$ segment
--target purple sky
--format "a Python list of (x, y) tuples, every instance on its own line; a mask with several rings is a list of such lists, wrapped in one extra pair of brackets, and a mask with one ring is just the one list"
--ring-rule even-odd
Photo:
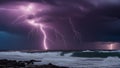
[[(118, 49), (120, 48), (119, 44), (120, 38), (120, 23), (119, 25), (120, 19), (120, 0), (38, 0), (28, 0), (1, 0), (0, 3), (0, 49), (3, 50), (26, 50), (37, 49), (42, 50), (40, 49), (45, 49), (45, 44), (43, 43), (46, 43), (47, 48), (50, 50), (63, 50), (76, 49), (74, 50), (83, 49)], [(30, 23), (39, 24), (39, 27), (32, 24)], [(45, 25), (41, 28), (40, 29), (40, 24)], [(32, 8), (28, 6), (32, 4)], [(47, 38), (45, 40), (45, 33)], [(31, 22), (31, 21), (35, 21), (36, 22)], [(41, 31), (43, 30), (44, 32)]]

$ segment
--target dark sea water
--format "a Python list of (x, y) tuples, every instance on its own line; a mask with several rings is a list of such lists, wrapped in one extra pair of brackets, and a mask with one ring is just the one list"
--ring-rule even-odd
[(50, 52), (52, 51), (44, 52), (26, 52), (16, 51), (12, 51), (0, 52), (0, 59), (18, 60), (30, 60), (34, 59), (35, 60), (40, 60), (43, 62), (36, 62), (33, 64), (38, 65), (46, 64), (50, 63), (61, 66), (66, 66), (72, 68), (120, 68), (120, 51), (92, 51), (88, 50), (86, 51), (54, 51)]

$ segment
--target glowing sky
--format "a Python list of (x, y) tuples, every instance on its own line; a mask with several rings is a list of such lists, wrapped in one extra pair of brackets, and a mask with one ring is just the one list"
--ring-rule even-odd
[[(118, 49), (120, 48), (119, 44), (120, 38), (120, 11), (120, 1), (118, 0), (38, 0), (10, 0), (1, 0), (0, 3), (0, 49), (12, 49), (16, 50), (27, 49), (35, 49), (54, 50), (58, 50), (63, 49), (61, 50), (76, 49), (107, 49), (111, 50), (114, 49)], [(7, 44), (7, 42), (11, 42), (11, 44)], [(3, 40), (6, 39), (5, 41)]]

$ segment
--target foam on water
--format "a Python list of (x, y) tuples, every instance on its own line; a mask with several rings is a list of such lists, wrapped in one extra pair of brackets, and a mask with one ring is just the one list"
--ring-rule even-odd
[(37, 62), (34, 64), (38, 65), (52, 63), (56, 65), (63, 66), (71, 67), (75, 68), (77, 67), (79, 68), (81, 67), (88, 68), (86, 67), (93, 68), (95, 67), (100, 68), (102, 67), (103, 68), (110, 67), (108, 68), (115, 66), (119, 67), (120, 68), (120, 58), (116, 57), (99, 58), (97, 58), (93, 57), (95, 58), (88, 58), (78, 57), (74, 57), (70, 56), (73, 54), (71, 53), (67, 53), (63, 55), (65, 56), (61, 56), (61, 53), (63, 52), (44, 52), (38, 53), (40, 52), (36, 53), (32, 53), (22, 52), (17, 51), (15, 52), (0, 52), (0, 59), (4, 59), (17, 60), (33, 60), (31, 59), (38, 60), (42, 60), (42, 62)]
[(107, 57), (109, 58), (105, 58), (104, 61), (102, 61), (100, 65), (102, 66), (106, 66), (115, 65), (120, 65), (120, 58), (116, 57)]

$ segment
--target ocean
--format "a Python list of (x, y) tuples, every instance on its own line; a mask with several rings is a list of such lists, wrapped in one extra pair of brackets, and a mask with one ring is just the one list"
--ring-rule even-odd
[(20, 61), (29, 60), (40, 60), (43, 62), (36, 62), (33, 64), (37, 65), (41, 65), (51, 63), (55, 65), (62, 66), (66, 66), (70, 68), (120, 68), (120, 51), (93, 51), (87, 50), (85, 51), (54, 51), (50, 52), (52, 51), (42, 52), (31, 52), (15, 51), (7, 51), (3, 52), (5, 51), (0, 52), (0, 59), (18, 60), (18, 61), (22, 60)]

